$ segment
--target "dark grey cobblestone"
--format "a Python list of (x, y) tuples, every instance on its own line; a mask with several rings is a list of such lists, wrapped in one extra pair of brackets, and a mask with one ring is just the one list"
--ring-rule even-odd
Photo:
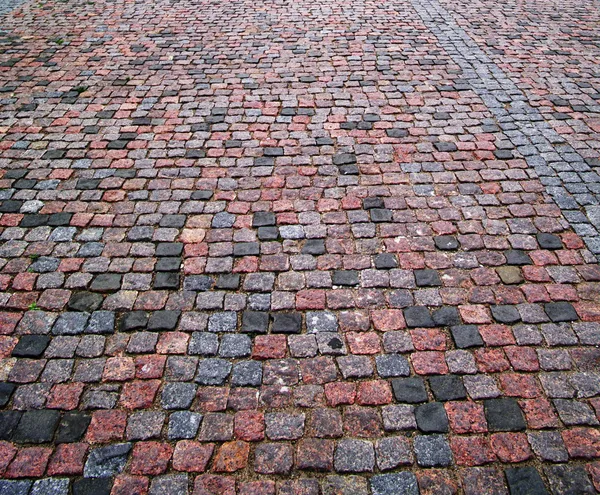
[(89, 455), (84, 468), (83, 476), (93, 478), (113, 476), (121, 472), (125, 466), (132, 447), (132, 443), (121, 443), (93, 449)]

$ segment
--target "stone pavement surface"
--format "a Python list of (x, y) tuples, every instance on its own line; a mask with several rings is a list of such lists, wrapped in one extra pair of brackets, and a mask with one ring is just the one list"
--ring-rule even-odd
[(596, 2), (563, 1), (419, 0), (261, 1), (167, 0), (1, 0), (0, 21), (0, 495), (206, 495), (591, 494), (600, 492), (600, 62), (600, 12)]

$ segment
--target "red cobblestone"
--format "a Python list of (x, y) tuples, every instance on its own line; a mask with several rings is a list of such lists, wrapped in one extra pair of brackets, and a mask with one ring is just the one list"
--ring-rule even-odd
[(133, 449), (132, 459), (130, 469), (131, 474), (138, 475), (156, 475), (164, 473), (173, 453), (173, 448), (168, 444), (155, 441), (148, 441), (136, 443)]
[(12, 462), (4, 473), (4, 477), (9, 478), (41, 477), (44, 473), (53, 449), (44, 447), (27, 447), (18, 451)]
[(92, 443), (103, 443), (122, 439), (125, 431), (127, 414), (123, 411), (104, 411), (95, 411), (92, 415), (91, 422), (87, 431), (86, 440)]

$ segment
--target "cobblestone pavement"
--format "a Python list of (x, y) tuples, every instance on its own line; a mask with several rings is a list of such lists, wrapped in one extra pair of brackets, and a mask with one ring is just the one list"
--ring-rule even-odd
[(600, 13), (595, 2), (564, 1), (418, 0), (262, 1), (4, 0), (0, 12), (0, 495), (207, 495), (592, 494), (600, 492), (600, 136)]

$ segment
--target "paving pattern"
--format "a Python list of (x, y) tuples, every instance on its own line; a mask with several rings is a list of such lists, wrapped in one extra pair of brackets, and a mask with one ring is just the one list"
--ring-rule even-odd
[(205, 495), (592, 494), (600, 492), (600, 104), (600, 13), (595, 2), (452, 0), (283, 1), (43, 0), (0, 3), (0, 494), (113, 495)]

